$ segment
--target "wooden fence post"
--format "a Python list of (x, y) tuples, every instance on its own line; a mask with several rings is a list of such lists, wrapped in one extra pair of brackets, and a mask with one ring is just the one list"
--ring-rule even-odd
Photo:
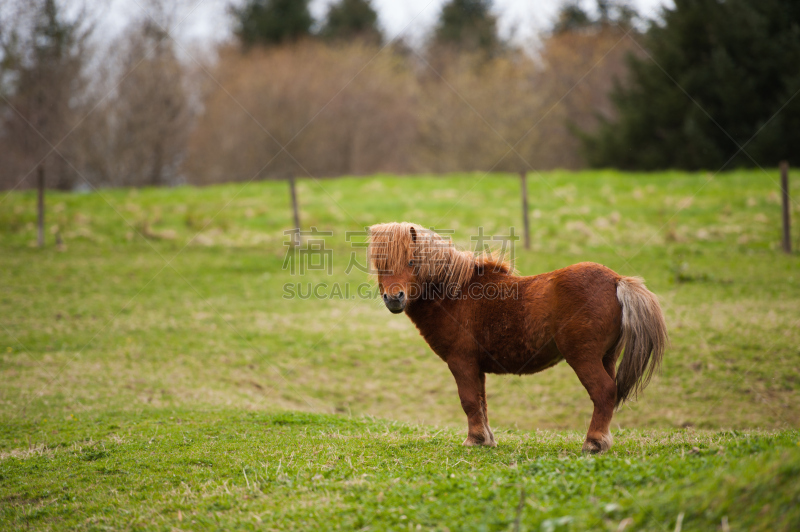
[(292, 246), (298, 246), (300, 243), (300, 229), (299, 214), (296, 191), (295, 182), (293, 174), (289, 179), (291, 198), (293, 213), (294, 226), (296, 231), (293, 236), (292, 241)]
[(790, 204), (789, 187), (788, 174), (789, 166), (787, 161), (782, 161), (780, 164), (782, 200), (782, 224), (783, 232), (782, 245), (784, 252), (791, 253), (790, 210)]
[(37, 210), (38, 224), (38, 245), (40, 248), (44, 247), (44, 218), (45, 214), (44, 205), (45, 181), (44, 167), (40, 164), (37, 170), (37, 178), (38, 200)]
[(529, 222), (528, 211), (527, 177), (527, 174), (524, 170), (520, 172), (521, 182), (522, 204), (524, 231), (524, 246), (526, 250), (530, 248)]

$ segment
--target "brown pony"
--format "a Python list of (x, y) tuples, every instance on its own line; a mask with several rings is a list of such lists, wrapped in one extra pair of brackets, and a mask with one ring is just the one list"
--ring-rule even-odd
[[(479, 256), (455, 249), (450, 241), (418, 225), (404, 222), (373, 225), (370, 229), (368, 255), (386, 307), (395, 314), (405, 311), (435, 353), (447, 363), (457, 384), (460, 401), (468, 419), (468, 435), (463, 445), (497, 445), (488, 423), (485, 383), (485, 374), (533, 374), (564, 360), (572, 367), (594, 403), (593, 415), (582, 451), (595, 453), (609, 449), (613, 441), (609, 428), (614, 409), (627, 399), (636, 397), (659, 366), (667, 343), (666, 325), (657, 297), (646, 289), (642, 279), (621, 276), (602, 265), (586, 262), (527, 278), (515, 274), (508, 264), (490, 255)], [(615, 363), (624, 350), (619, 368)]]

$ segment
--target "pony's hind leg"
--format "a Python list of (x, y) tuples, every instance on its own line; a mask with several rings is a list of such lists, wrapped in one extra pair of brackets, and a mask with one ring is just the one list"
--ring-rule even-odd
[(593, 414), (582, 452), (595, 453), (606, 451), (611, 447), (613, 440), (610, 431), (610, 424), (616, 399), (616, 384), (609, 374), (607, 366), (599, 359), (585, 359), (571, 360), (567, 357), (567, 361), (574, 370), (579, 379), (586, 389), (594, 405)]
[(603, 359), (603, 365), (607, 373), (612, 380), (615, 380), (616, 372), (616, 364), (619, 354), (615, 346), (608, 350), (605, 355)]
[(489, 427), (485, 390), (485, 373), (481, 372), (476, 365), (459, 360), (447, 363), (455, 379), (462, 407), (468, 419), (468, 435), (463, 445), (468, 446), (483, 445), (496, 446), (494, 436)]

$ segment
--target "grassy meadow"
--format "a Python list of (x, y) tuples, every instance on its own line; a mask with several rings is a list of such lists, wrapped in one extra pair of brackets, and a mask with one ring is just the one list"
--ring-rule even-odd
[[(388, 176), (297, 181), (302, 227), (331, 233), (324, 238), (327, 264), (303, 273), (286, 268), (291, 213), (286, 182), (253, 182), (203, 188), (105, 189), (87, 194), (47, 192), (47, 248), (35, 247), (35, 191), (11, 192), (0, 200), (0, 529), (104, 529), (625, 530), (793, 530), (800, 525), (800, 257), (781, 253), (778, 172), (628, 174), (611, 171), (530, 173), (531, 250), (515, 246), (515, 267), (524, 275), (540, 273), (582, 261), (600, 262), (625, 275), (640, 275), (661, 298), (672, 340), (662, 370), (639, 401), (620, 409), (611, 425), (617, 443), (605, 456), (583, 457), (579, 452), (592, 410), (588, 395), (566, 363), (532, 377), (488, 376), (489, 416), (500, 446), (494, 450), (461, 448), (466, 426), (451, 375), (404, 315), (392, 316), (372, 294), (364, 265), (363, 228), (377, 222), (406, 220), (451, 233), (456, 244), (470, 249), (473, 235), (521, 234), (519, 178), (513, 175)], [(309, 284), (318, 288), (315, 296), (287, 298), (287, 288), (307, 294)], [(793, 218), (800, 221), (800, 205), (793, 203)]]

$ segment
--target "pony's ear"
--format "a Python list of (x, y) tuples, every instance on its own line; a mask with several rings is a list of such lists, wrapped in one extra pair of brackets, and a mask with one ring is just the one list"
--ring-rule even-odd
[(417, 239), (417, 234), (415, 229), (413, 228), (415, 227), (410, 227), (410, 233), (412, 240), (412, 242), (416, 243)]

